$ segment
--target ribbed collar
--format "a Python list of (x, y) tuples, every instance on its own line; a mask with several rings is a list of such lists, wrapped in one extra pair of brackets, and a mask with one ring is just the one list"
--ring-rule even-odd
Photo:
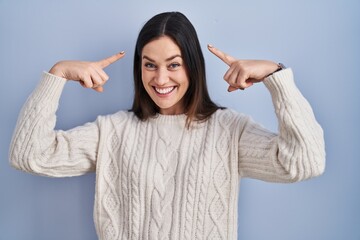
[[(175, 125), (183, 127), (186, 127), (186, 122), (187, 116), (186, 114), (170, 115), (165, 115), (158, 113), (155, 116), (150, 118), (149, 121), (150, 121), (156, 124)], [(192, 122), (191, 124), (191, 128), (199, 128), (205, 126), (208, 120), (204, 122)]]

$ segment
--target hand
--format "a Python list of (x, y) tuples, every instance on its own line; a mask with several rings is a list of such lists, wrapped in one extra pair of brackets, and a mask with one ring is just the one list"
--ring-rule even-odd
[(278, 69), (278, 64), (271, 61), (263, 60), (239, 60), (217, 49), (211, 45), (208, 46), (209, 51), (219, 58), (230, 67), (224, 76), (224, 80), (229, 84), (228, 91), (231, 92), (239, 89), (243, 90), (251, 86), (255, 83), (263, 81), (267, 76), (274, 72)]
[(122, 58), (125, 54), (123, 51), (114, 55), (99, 61), (94, 62), (72, 61), (61, 61), (57, 63), (50, 69), (49, 73), (69, 80), (79, 81), (82, 86), (87, 88), (91, 88), (99, 92), (103, 92), (103, 86), (109, 78), (103, 69)]

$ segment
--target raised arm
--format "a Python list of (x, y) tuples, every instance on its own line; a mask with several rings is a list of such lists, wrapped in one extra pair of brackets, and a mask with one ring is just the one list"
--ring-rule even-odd
[(295, 85), (293, 74), (291, 69), (287, 69), (274, 73), (278, 69), (277, 64), (270, 61), (260, 60), (238, 60), (228, 55), (213, 47), (208, 49), (230, 66), (224, 78), (229, 84), (229, 91), (233, 91), (239, 89), (244, 89), (251, 86), (257, 82), (263, 81), (270, 92), (278, 121), (279, 125), (279, 130), (278, 134), (272, 133), (258, 124), (249, 119), (244, 124), (238, 138), (238, 158), (239, 174), (243, 177), (247, 177), (274, 182), (294, 182), (317, 176), (323, 173), (325, 166), (325, 148), (323, 130), (316, 120), (314, 114), (310, 105)]
[(67, 80), (73, 80), (78, 81), (84, 86), (88, 88), (92, 88), (97, 91), (103, 91), (102, 85), (109, 79), (103, 69), (120, 58), (125, 54), (121, 53), (97, 62), (63, 61), (55, 64), (49, 73), (44, 72), (41, 80), (37, 87), (28, 98), (19, 115), (16, 127), (14, 131), (9, 153), (10, 160), (10, 164), (17, 169), (31, 173), (41, 175), (57, 177), (74, 176), (83, 174), (95, 170), (99, 137), (99, 128), (98, 121), (91, 123), (66, 131), (58, 130), (54, 130), (56, 122), (56, 112), (62, 90)]

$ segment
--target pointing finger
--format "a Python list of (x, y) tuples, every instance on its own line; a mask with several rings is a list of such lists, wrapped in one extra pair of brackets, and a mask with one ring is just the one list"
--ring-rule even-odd
[(220, 59), (228, 65), (230, 66), (236, 59), (229, 55), (223, 52), (209, 44), (208, 47), (209, 51), (211, 52)]
[(122, 58), (125, 54), (125, 52), (123, 51), (121, 52), (120, 52), (114, 55), (104, 59), (97, 62), (101, 68), (105, 68), (108, 67), (108, 66)]

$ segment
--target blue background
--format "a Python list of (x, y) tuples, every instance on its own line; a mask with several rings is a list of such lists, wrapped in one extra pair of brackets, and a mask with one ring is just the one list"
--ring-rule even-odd
[(196, 27), (206, 57), (209, 90), (213, 100), (220, 104), (248, 114), (271, 130), (276, 131), (277, 124), (269, 94), (261, 83), (247, 90), (228, 93), (226, 84), (222, 79), (227, 66), (206, 51), (206, 44), (210, 43), (238, 58), (251, 59), (268, 59), (282, 62), (293, 68), (299, 88), (312, 105), (318, 120), (325, 130), (327, 158), (326, 174), (312, 180), (294, 184), (274, 184), (248, 179), (242, 181), (239, 203), (239, 239), (246, 240), (276, 239), (281, 240), (332, 240), (339, 239), (360, 240), (360, 161), (359, 157), (360, 129), (357, 125), (360, 119), (359, 93), (360, 87), (360, 1), (343, 0), (291, 1), (285, 0), (219, 1), (148, 1), (144, 0), (126, 1), (105, 0), (61, 1), (34, 0), (30, 1), (0, 0), (0, 134), (0, 240), (64, 240), (97, 239), (92, 218), (94, 195), (95, 174), (88, 174), (81, 177), (57, 179), (34, 176), (14, 170), (8, 165), (8, 148), (19, 111), (26, 98), (35, 87), (43, 70), (49, 70), (56, 61), (67, 59), (98, 60), (122, 50), (126, 51), (126, 57), (106, 69), (110, 79), (103, 94), (83, 88), (71, 81), (67, 84), (61, 99), (57, 127), (67, 129), (95, 119), (97, 115), (110, 113), (131, 107), (133, 93), (132, 78), (132, 59), (134, 46), (137, 35), (144, 22), (159, 12), (176, 10), (184, 12)]

